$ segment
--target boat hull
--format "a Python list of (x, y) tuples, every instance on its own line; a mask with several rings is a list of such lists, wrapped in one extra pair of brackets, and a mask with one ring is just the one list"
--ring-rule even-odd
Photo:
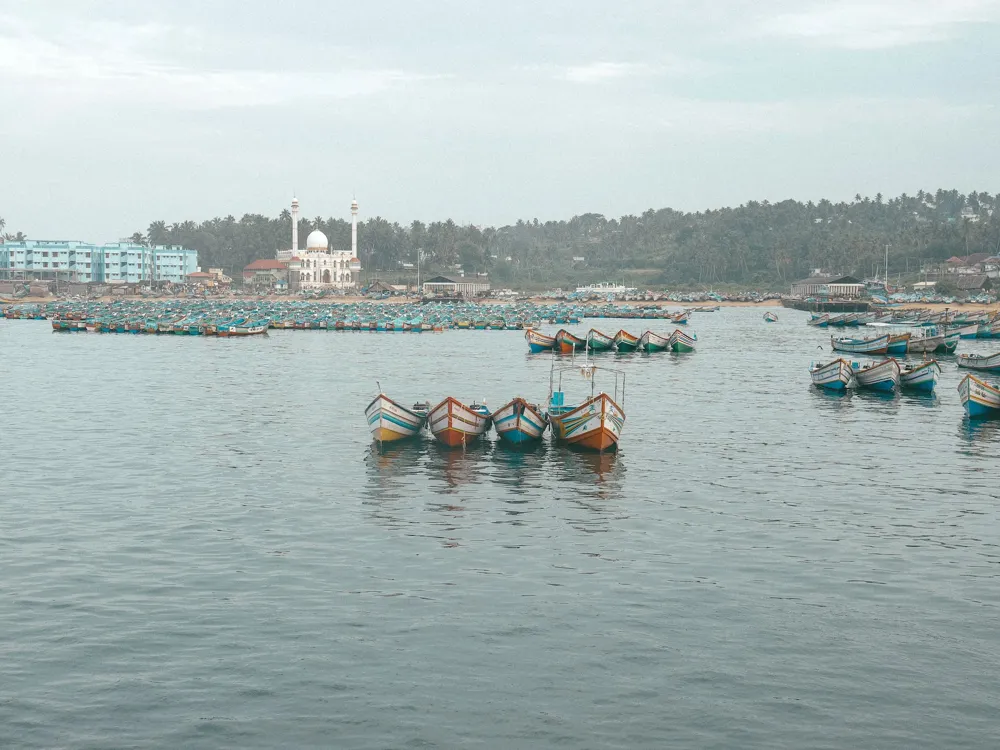
[(905, 389), (923, 392), (931, 392), (935, 389), (940, 371), (940, 366), (935, 360), (917, 365), (907, 365), (900, 370), (900, 386)]
[(631, 353), (636, 351), (639, 346), (639, 338), (621, 329), (616, 335), (614, 340), (617, 351), (621, 353)]
[(583, 351), (586, 347), (586, 341), (563, 329), (560, 329), (555, 336), (557, 350), (561, 353), (565, 354), (569, 354), (575, 351)]
[(995, 354), (986, 356), (969, 355), (965, 354), (959, 356), (958, 361), (958, 367), (988, 372), (1000, 372), (1000, 353)]
[(831, 348), (835, 351), (856, 354), (860, 354), (883, 355), (887, 354), (890, 341), (890, 334), (868, 339), (840, 338), (835, 337), (831, 337)]
[(553, 350), (556, 346), (556, 341), (555, 337), (546, 335), (532, 329), (525, 330), (525, 338), (528, 344), (530, 353), (539, 353)]
[(649, 353), (661, 352), (667, 350), (670, 346), (670, 338), (661, 336), (651, 331), (646, 331), (641, 336), (639, 342), (639, 346), (642, 351)]
[(846, 389), (853, 377), (853, 370), (850, 363), (843, 359), (838, 359), (826, 364), (814, 366), (810, 371), (813, 385), (827, 390), (842, 391)]
[(900, 380), (900, 368), (895, 359), (890, 359), (864, 367), (857, 363), (852, 364), (856, 381), (859, 387), (866, 389), (886, 392), (895, 390)]
[(381, 442), (395, 442), (416, 437), (426, 422), (426, 416), (412, 411), (404, 407), (383, 394), (379, 394), (366, 408), (365, 413), (374, 440)]
[(592, 352), (611, 351), (614, 347), (614, 338), (607, 335), (595, 329), (591, 329), (588, 333), (587, 338), (587, 349)]
[(477, 440), (483, 436), (491, 424), (491, 415), (481, 414), (450, 396), (430, 410), (428, 417), (431, 432), (440, 443), (449, 447), (459, 447)]
[(695, 348), (695, 343), (696, 339), (691, 335), (679, 330), (675, 330), (669, 338), (669, 346), (670, 350), (676, 353), (686, 353), (693, 352)]
[(598, 452), (612, 451), (617, 449), (625, 419), (624, 412), (609, 395), (601, 393), (577, 407), (560, 407), (557, 413), (550, 412), (549, 417), (554, 437), (559, 441), (575, 447)]
[(991, 418), (1000, 417), (1000, 388), (977, 378), (971, 374), (965, 376), (958, 386), (958, 390), (962, 404), (970, 418)]
[(524, 445), (536, 443), (540, 441), (548, 424), (548, 419), (541, 411), (521, 398), (516, 398), (495, 411), (493, 415), (493, 424), (499, 438), (505, 443), (512, 445)]

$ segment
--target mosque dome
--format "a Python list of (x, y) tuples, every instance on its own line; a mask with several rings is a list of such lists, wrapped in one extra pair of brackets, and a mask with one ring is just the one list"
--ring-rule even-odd
[(316, 250), (327, 251), (329, 244), (326, 236), (321, 230), (313, 230), (308, 236), (306, 243), (307, 250)]

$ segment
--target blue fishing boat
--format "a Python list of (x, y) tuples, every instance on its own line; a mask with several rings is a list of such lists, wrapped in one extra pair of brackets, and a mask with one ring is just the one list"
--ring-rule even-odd
[(900, 367), (900, 385), (905, 389), (927, 392), (934, 391), (941, 369), (939, 364), (935, 359), (924, 362), (916, 363), (903, 363)]
[(546, 351), (552, 351), (556, 345), (556, 340), (554, 336), (549, 336), (530, 328), (525, 331), (525, 338), (528, 343), (530, 353), (538, 353)]
[(518, 397), (496, 410), (493, 414), (493, 424), (498, 436), (503, 442), (513, 445), (525, 445), (539, 442), (548, 424), (548, 418), (538, 407)]
[(850, 362), (842, 358), (838, 358), (828, 363), (813, 363), (810, 367), (810, 373), (813, 384), (818, 387), (830, 390), (842, 391), (847, 388), (854, 376), (854, 372)]
[(1000, 386), (982, 380), (970, 374), (965, 376), (958, 386), (958, 390), (962, 404), (970, 418), (977, 418), (1000, 417)]
[(991, 355), (965, 354), (958, 355), (958, 367), (990, 372), (1000, 372), (1000, 352)]
[(891, 335), (885, 334), (881, 336), (870, 338), (831, 337), (831, 346), (834, 351), (839, 351), (856, 354), (861, 354), (882, 355), (887, 354)]
[(895, 359), (890, 358), (879, 362), (852, 362), (852, 369), (858, 386), (867, 389), (881, 391), (893, 391), (900, 383), (900, 367)]

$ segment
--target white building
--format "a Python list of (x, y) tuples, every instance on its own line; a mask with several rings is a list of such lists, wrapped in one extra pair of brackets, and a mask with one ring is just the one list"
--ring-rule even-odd
[(311, 232), (307, 238), (305, 250), (300, 251), (298, 245), (298, 223), (299, 205), (297, 199), (292, 200), (292, 250), (278, 251), (276, 259), (288, 262), (289, 284), (293, 290), (352, 289), (359, 285), (361, 265), (357, 255), (357, 223), (358, 205), (356, 200), (351, 203), (352, 225), (352, 241), (350, 250), (333, 249), (324, 233), (318, 229)]

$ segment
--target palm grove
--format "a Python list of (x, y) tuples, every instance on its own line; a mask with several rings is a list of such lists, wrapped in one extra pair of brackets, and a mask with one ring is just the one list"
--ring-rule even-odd
[[(780, 288), (816, 268), (864, 276), (880, 271), (885, 245), (891, 246), (890, 272), (894, 278), (956, 255), (1000, 251), (1000, 195), (944, 189), (931, 193), (920, 190), (913, 197), (905, 194), (892, 198), (856, 196), (852, 202), (751, 201), (738, 207), (691, 213), (666, 208), (612, 219), (590, 212), (565, 221), (522, 221), (503, 227), (458, 226), (454, 221), (401, 224), (377, 217), (359, 223), (359, 253), (368, 278), (402, 279), (419, 254), (426, 275), (462, 267), (466, 273), (489, 272), (493, 283), (520, 287), (565, 286), (587, 280), (622, 279), (637, 285), (709, 285), (732, 284)], [(276, 249), (289, 247), (291, 217), (287, 209), (273, 219), (259, 214), (172, 223), (158, 221), (129, 238), (139, 243), (174, 244), (199, 250), (200, 265), (238, 271), (255, 259), (273, 257)], [(350, 223), (341, 219), (317, 217), (299, 222), (300, 237), (318, 227), (339, 247), (349, 247)]]

